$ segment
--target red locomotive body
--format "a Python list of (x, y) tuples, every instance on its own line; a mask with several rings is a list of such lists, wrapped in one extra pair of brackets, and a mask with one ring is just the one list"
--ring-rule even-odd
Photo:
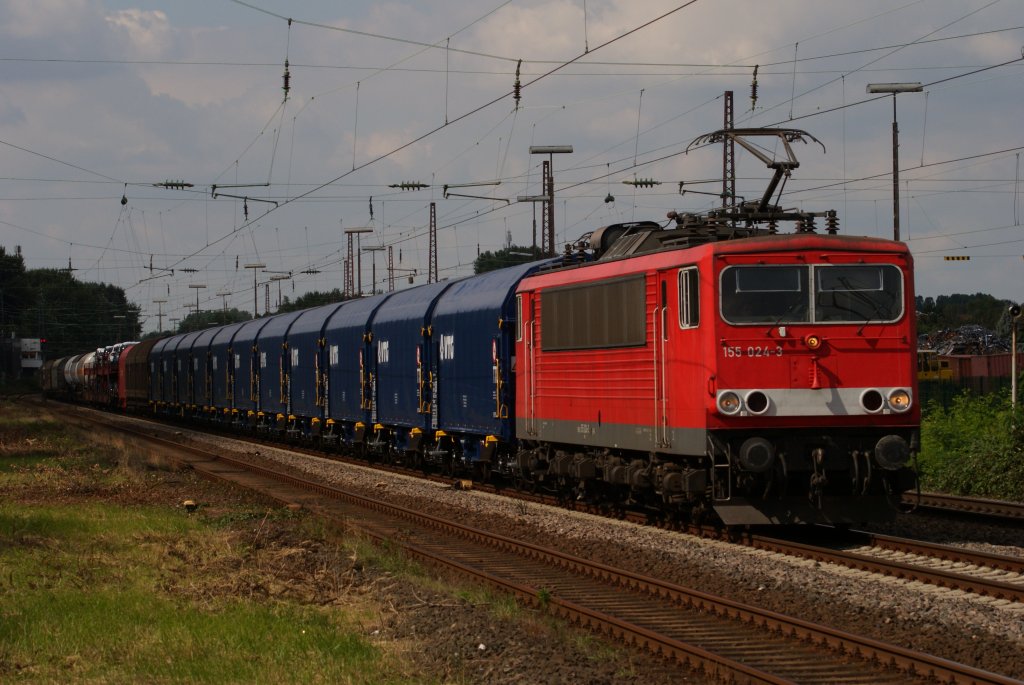
[(801, 232), (667, 247), (532, 276), (521, 283), (517, 367), (517, 434), (524, 443), (518, 469), (575, 486), (577, 496), (649, 503), (652, 509), (679, 508), (698, 516), (711, 508), (724, 523), (855, 522), (888, 518), (893, 509), (885, 502), (915, 482), (907, 463), (917, 446), (916, 361), (911, 257), (905, 245), (891, 241)]

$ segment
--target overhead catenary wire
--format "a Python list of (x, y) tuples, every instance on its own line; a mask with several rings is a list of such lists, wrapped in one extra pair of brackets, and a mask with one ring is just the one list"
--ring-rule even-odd
[[(336, 192), (336, 189), (332, 188), (322, 190), (311, 196), (302, 199), (306, 201), (313, 202), (332, 202), (336, 201), (347, 202), (351, 193), (350, 189), (348, 188), (341, 192)], [(450, 208), (453, 212), (444, 212), (452, 214), (452, 218), (471, 216), (478, 218), (473, 220), (481, 221), (484, 225), (488, 220), (479, 218), (482, 214), (474, 208), (473, 203), (452, 203), (445, 208)], [(648, 151), (641, 154), (639, 152), (639, 147), (637, 138), (639, 137), (639, 129), (638, 132), (638, 136), (632, 140), (634, 149), (632, 157), (634, 166), (656, 163), (651, 161), (651, 160), (659, 155), (656, 154), (652, 154)], [(249, 239), (252, 240), (254, 234), (256, 238), (256, 244), (266, 253), (266, 244), (265, 227), (274, 225), (263, 220), (262, 224), (255, 224), (250, 230), (250, 234)], [(275, 187), (270, 196), (277, 196), (279, 195), (288, 196), (303, 192), (313, 186), (315, 184), (298, 184), (294, 186), (291, 186), (289, 174), (289, 183), (286, 184), (288, 189), (286, 190), (282, 187), (275, 186)], [(500, 157), (502, 161), (499, 167), (500, 172), (497, 176), (503, 176), (505, 172), (505, 162), (508, 158), (508, 152), (510, 148), (515, 142), (512, 135), (509, 134), (504, 148), (501, 144), (501, 139), (499, 136), (497, 148), (500, 152), (503, 148), (504, 152)], [(607, 156), (601, 160), (601, 172), (617, 173), (621, 173), (621, 170), (617, 168), (619, 166), (628, 169), (629, 167), (628, 163), (619, 165), (613, 164), (607, 167)], [(803, 82), (806, 71), (804, 65), (808, 65), (808, 60), (817, 57), (816, 55), (809, 57), (806, 55), (804, 50), (800, 50), (800, 77)], [(587, 194), (585, 187), (579, 189), (580, 191), (567, 193), (566, 197), (570, 197), (570, 203), (573, 197), (585, 198)], [(499, 222), (503, 216), (512, 222), (515, 215), (506, 211), (503, 215), (500, 211), (495, 214), (499, 219)], [(366, 134), (362, 133), (363, 140), (360, 141), (359, 149), (366, 150)], [(216, 213), (211, 208), (211, 221), (213, 226), (217, 226), (217, 221), (213, 219)], [(452, 64), (446, 66), (447, 74), (454, 74), (455, 70), (450, 68), (456, 65)], [(402, 226), (400, 230), (403, 231), (416, 231), (415, 227)], [(401, 205), (398, 214), (405, 213), (407, 205)], [(577, 173), (573, 180), (578, 180), (580, 175), (591, 175), (584, 171), (582, 174)], [(169, 228), (172, 230), (177, 230), (177, 227), (172, 224), (177, 222), (169, 222)], [(292, 151), (296, 158), (299, 158), (298, 152), (293, 145)], [(829, 174), (814, 174), (814, 176), (834, 176), (838, 174)], [(788, 191), (798, 191), (800, 188), (791, 186)], [(513, 131), (514, 131), (516, 124), (514, 117), (511, 123)], [(404, 198), (398, 202), (411, 202), (412, 198), (406, 199)], [(441, 161), (445, 161), (446, 153), (439, 157)], [(257, 215), (261, 212), (256, 212), (252, 214), (254, 219), (258, 219)], [(294, 120), (293, 125), (292, 136), (295, 137), (295, 131)], [(210, 202), (204, 198), (203, 199), (207, 206), (210, 206)], [(347, 182), (343, 181), (338, 183), (338, 185), (347, 185)], [(371, 103), (368, 97), (364, 98), (367, 104)], [(278, 137), (280, 134), (280, 125), (276, 131)], [(801, 175), (800, 180), (802, 181), (810, 177), (805, 177)], [(363, 113), (364, 114), (371, 111), (370, 109), (366, 108)], [(488, 146), (486, 150), (493, 150), (496, 148)], [(208, 254), (217, 248), (212, 248), (206, 252)], [(805, 193), (805, 196), (815, 195), (813, 193)], [(657, 97), (656, 93), (652, 91), (652, 97)], [(443, 152), (448, 153), (448, 148), (446, 147)], [(579, 165), (574, 165), (573, 169), (579, 168)], [(793, 42), (789, 40), (789, 45), (792, 46)], [(529, 61), (524, 64), (532, 64), (534, 63)], [(389, 228), (388, 232), (390, 237), (391, 228)], [(645, 134), (645, 142), (649, 141), (648, 140)], [(625, 150), (623, 149), (617, 152), (625, 152)], [(168, 214), (169, 218), (173, 216), (173, 214)], [(219, 237), (217, 234), (212, 237), (215, 238)], [(497, 134), (489, 139), (490, 140), (497, 136)], [(580, 185), (587, 183), (584, 180)], [(136, 198), (133, 194), (133, 203)], [(505, 136), (505, 131), (500, 133)], [(369, 91), (363, 95), (369, 95)], [(802, 105), (799, 109), (805, 109)], [(279, 118), (283, 118), (282, 115), (279, 114)], [(479, 140), (483, 143), (483, 137)], [(841, 176), (846, 177), (845, 172)], [(792, 196), (789, 192), (787, 192), (787, 195)], [(801, 42), (803, 41), (804, 37), (801, 37)], [(209, 239), (205, 242), (210, 243)], [(854, 187), (854, 185), (850, 185), (849, 187)], [(971, 60), (963, 60), (966, 62)], [(935, 119), (935, 121), (939, 121), (939, 119)], [(928, 156), (932, 156), (930, 152)], [(513, 172), (512, 176), (516, 176)], [(590, 47), (585, 45), (585, 48)], [(446, 52), (446, 55), (451, 54)], [(442, 49), (445, 47), (443, 44)], [(673, 112), (674, 115), (677, 112)], [(186, 202), (188, 200), (182, 200)], [(493, 221), (494, 219), (489, 220)]]
[[(510, 96), (510, 90), (469, 110), (460, 115), (413, 138), (404, 143), (361, 164), (355, 165), (352, 170), (341, 174), (283, 202), (279, 206), (268, 209), (258, 217), (250, 221), (246, 221), (244, 227), (250, 226), (268, 214), (299, 200), (309, 196), (347, 177), (356, 171), (370, 166), (396, 154), (450, 126), (460, 122), (488, 108)], [(680, 11), (697, 3), (698, 0), (689, 0), (682, 4), (611, 38), (593, 49), (595, 51), (611, 45)], [(529, 81), (524, 87), (537, 83), (582, 58), (585, 53), (581, 53)], [(212, 246), (230, 237), (230, 232), (213, 241)]]

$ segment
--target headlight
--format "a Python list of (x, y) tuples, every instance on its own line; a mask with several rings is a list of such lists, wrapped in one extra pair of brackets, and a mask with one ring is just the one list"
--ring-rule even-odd
[(770, 403), (769, 399), (765, 393), (759, 390), (748, 392), (745, 399), (747, 409), (751, 414), (760, 415), (764, 413), (769, 409)]
[(890, 391), (888, 398), (889, 407), (895, 412), (905, 412), (911, 407), (911, 400), (909, 392), (906, 389), (898, 388)]
[(865, 411), (872, 414), (876, 413), (882, 410), (884, 405), (884, 400), (882, 395), (877, 389), (867, 389), (862, 392), (860, 398), (860, 402)]
[(724, 414), (728, 415), (732, 415), (738, 412), (741, 408), (742, 404), (740, 398), (735, 392), (729, 391), (724, 391), (719, 396), (717, 401), (719, 410)]

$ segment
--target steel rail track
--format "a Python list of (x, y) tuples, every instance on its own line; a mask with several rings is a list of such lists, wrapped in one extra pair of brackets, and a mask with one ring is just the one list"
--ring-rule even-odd
[[(453, 568), (515, 594), (525, 602), (589, 628), (732, 682), (756, 683), (861, 681), (866, 682), (903, 682), (925, 678), (954, 683), (1005, 684), (1018, 682), (1000, 675), (743, 604), (470, 527), (224, 455), (168, 440), (105, 420), (105, 426), (155, 446), (160, 454), (189, 453), (191, 467), (210, 476), (253, 487), (252, 474), (317, 496), (312, 499), (270, 488), (271, 496), (321, 510), (323, 497), (364, 511), (373, 511), (373, 518), (357, 526), (369, 535), (401, 544), (412, 554), (429, 562)], [(351, 524), (352, 511), (340, 515)]]
[(903, 503), (912, 506), (929, 511), (951, 514), (969, 515), (994, 521), (999, 523), (1010, 524), (1024, 522), (1024, 503), (998, 500), (974, 498), (934, 493), (905, 493), (902, 498)]
[[(978, 552), (913, 540), (869, 534), (863, 534), (864, 545), (925, 557), (917, 560), (900, 560), (764, 535), (745, 535), (747, 543), (752, 547), (828, 563), (832, 563), (859, 570), (938, 586), (1015, 602), (1024, 602), (1024, 560), (1012, 557)], [(924, 566), (935, 559), (970, 564), (980, 567), (975, 575), (964, 571)], [(1016, 582), (991, 578), (981, 574), (993, 569), (1018, 576)]]
[[(1013, 602), (1024, 602), (1024, 561), (1018, 558), (973, 551), (926, 542), (875, 534), (855, 532), (842, 534), (843, 539), (853, 542), (859, 536), (859, 544), (925, 557), (917, 560), (901, 560), (841, 549), (830, 543), (825, 545), (811, 544), (767, 534), (737, 533), (731, 530), (702, 525), (658, 522), (639, 512), (623, 510), (621, 517), (641, 525), (652, 523), (701, 537), (742, 544), (772, 552), (834, 564), (849, 568)], [(425, 473), (421, 470), (391, 463), (372, 462), (338, 453), (327, 454), (309, 446), (287, 445), (288, 450), (359, 466), (441, 482), (451, 482), (452, 478)], [(545, 494), (531, 493), (484, 484), (473, 484), (476, 489), (528, 501), (599, 515), (610, 515), (596, 506)], [(251, 444), (270, 444), (280, 446), (280, 442), (264, 440), (260, 436), (229, 433), (228, 438)], [(936, 559), (975, 566), (975, 570), (942, 568), (927, 565)], [(989, 577), (987, 569), (995, 569), (1011, 576), (1011, 580)]]

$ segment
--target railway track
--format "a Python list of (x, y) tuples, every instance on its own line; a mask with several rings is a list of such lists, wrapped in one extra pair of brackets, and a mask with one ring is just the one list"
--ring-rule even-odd
[(428, 515), (274, 469), (163, 439), (93, 415), (89, 421), (98, 421), (167, 458), (179, 459), (203, 474), (259, 490), (283, 502), (304, 506), (358, 528), (366, 535), (403, 546), (409, 554), (510, 592), (526, 603), (580, 625), (728, 681), (758, 683), (908, 682), (1011, 683), (1012, 679), (867, 638), (824, 627), (690, 589)]
[(965, 497), (932, 493), (906, 493), (903, 497), (903, 503), (927, 512), (958, 515), (967, 515), (1004, 524), (1024, 524), (1024, 503)]
[(834, 536), (837, 540), (815, 544), (771, 536), (746, 535), (743, 540), (752, 547), (844, 566), (855, 569), (990, 597), (1004, 601), (1024, 603), (1024, 559), (909, 539), (862, 532), (842, 532)]
[[(642, 512), (621, 511), (611, 513), (638, 524), (663, 525), (693, 535), (746, 545), (754, 548), (920, 583), (1010, 602), (1024, 603), (1024, 559), (909, 539), (863, 532), (837, 531), (824, 527), (817, 528), (816, 540), (811, 544), (804, 540), (806, 529), (801, 529), (800, 538), (726, 530), (710, 526), (652, 521)], [(599, 515), (610, 513), (588, 504), (547, 495), (500, 488), (486, 484), (474, 484), (473, 488), (533, 502)], [(449, 483), (451, 478), (396, 464), (378, 463), (372, 467), (390, 472)], [(260, 437), (229, 433), (230, 439), (256, 444), (266, 444)], [(299, 445), (291, 445), (287, 449), (320, 457), (325, 456), (322, 451)], [(336, 453), (330, 457), (345, 463), (366, 466), (366, 461)], [(950, 497), (955, 502), (965, 498)]]

